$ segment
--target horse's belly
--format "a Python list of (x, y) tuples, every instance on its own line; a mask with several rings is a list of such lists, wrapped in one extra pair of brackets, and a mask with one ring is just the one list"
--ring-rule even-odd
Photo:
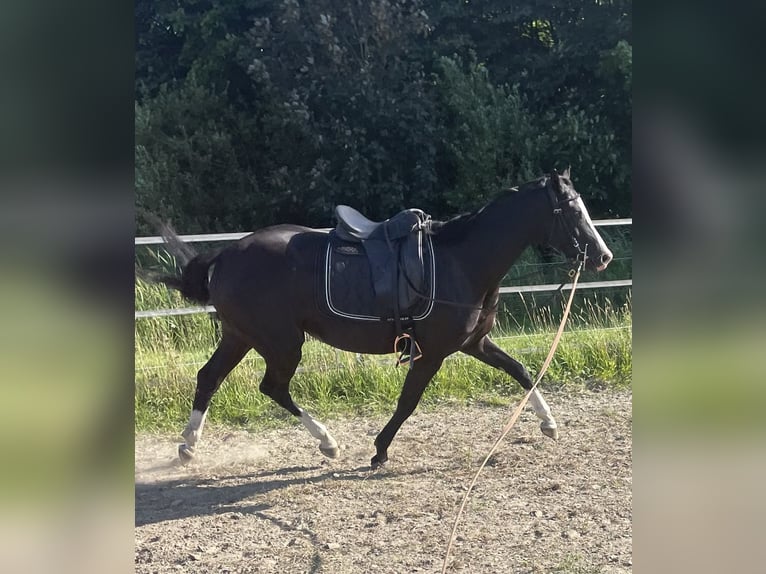
[(333, 347), (350, 352), (365, 354), (385, 354), (393, 352), (394, 329), (392, 325), (382, 324), (366, 324), (358, 325), (349, 320), (338, 320), (330, 318), (325, 318), (320, 323), (306, 325), (305, 330), (308, 334)]

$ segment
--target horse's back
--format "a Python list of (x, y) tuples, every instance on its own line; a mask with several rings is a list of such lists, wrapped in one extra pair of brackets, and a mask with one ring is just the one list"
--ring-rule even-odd
[(210, 272), (210, 286), (211, 302), (220, 312), (228, 313), (283, 304), (288, 308), (294, 307), (296, 302), (312, 297), (312, 283), (308, 278), (312, 276), (316, 267), (318, 257), (327, 242), (327, 231), (294, 225), (279, 225), (260, 229), (221, 251)]
[(326, 236), (329, 230), (316, 229), (292, 224), (280, 224), (260, 229), (246, 236), (229, 247), (234, 251), (243, 251), (251, 249), (273, 251), (280, 251), (285, 252), (290, 244), (296, 240), (303, 241), (307, 239), (315, 242)]

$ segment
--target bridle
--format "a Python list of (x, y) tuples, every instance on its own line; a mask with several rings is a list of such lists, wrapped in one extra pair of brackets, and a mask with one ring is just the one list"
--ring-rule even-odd
[(550, 184), (550, 180), (546, 179), (544, 184), (553, 209), (554, 218), (547, 244), (551, 245), (554, 234), (558, 225), (561, 225), (565, 233), (569, 235), (573, 247), (577, 253), (575, 261), (580, 263), (584, 263), (586, 258), (587, 246), (581, 247), (574, 231), (577, 225), (572, 221), (570, 212), (562, 208), (562, 204), (567, 204), (580, 198), (579, 193), (566, 199), (559, 199)]

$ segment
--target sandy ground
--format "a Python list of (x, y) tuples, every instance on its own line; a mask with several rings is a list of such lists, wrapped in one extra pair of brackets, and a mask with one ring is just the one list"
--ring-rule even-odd
[[(440, 572), (456, 511), (473, 474), (508, 418), (512, 408), (443, 406), (412, 415), (389, 448), (389, 463), (375, 473), (368, 470), (375, 436), (388, 417), (324, 421), (343, 449), (339, 458), (331, 461), (319, 454), (316, 441), (300, 426), (254, 433), (208, 429), (198, 449), (198, 459), (185, 468), (174, 462), (179, 437), (146, 435), (136, 436), (136, 573), (330, 573), (335, 574)], [(560, 427), (560, 439), (555, 442), (539, 433), (537, 420), (528, 408), (484, 470), (470, 498), (450, 560), (448, 572), (614, 574), (632, 571), (632, 528), (631, 393), (606, 391), (546, 395)]]

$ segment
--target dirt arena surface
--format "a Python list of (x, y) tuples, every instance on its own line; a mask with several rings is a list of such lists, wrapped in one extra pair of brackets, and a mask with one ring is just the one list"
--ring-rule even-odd
[[(445, 406), (418, 411), (405, 423), (389, 450), (390, 461), (376, 473), (369, 470), (369, 459), (374, 454), (373, 439), (389, 417), (323, 420), (343, 449), (338, 460), (328, 460), (319, 453), (318, 444), (302, 426), (253, 433), (206, 428), (195, 462), (183, 468), (174, 461), (180, 436), (137, 435), (136, 440), (136, 573), (270, 573), (387, 574), (440, 572), (455, 514), (470, 480), (511, 413), (513, 407)], [(448, 572), (525, 574), (530, 573), (614, 574), (632, 572), (632, 475), (631, 394), (627, 391), (545, 393), (561, 431), (558, 442), (544, 437), (529, 406), (485, 468), (469, 500), (451, 556)]]

